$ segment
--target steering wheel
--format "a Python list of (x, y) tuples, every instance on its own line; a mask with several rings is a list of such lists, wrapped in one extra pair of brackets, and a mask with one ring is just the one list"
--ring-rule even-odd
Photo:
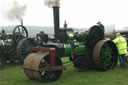
[(28, 36), (28, 32), (25, 26), (21, 25), (16, 26), (13, 30), (13, 38), (14, 42), (19, 43), (17, 42), (23, 38), (27, 38)]

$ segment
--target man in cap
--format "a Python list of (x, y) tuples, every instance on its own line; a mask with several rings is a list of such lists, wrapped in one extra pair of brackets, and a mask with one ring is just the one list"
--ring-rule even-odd
[(97, 22), (97, 24), (99, 27), (103, 32), (104, 34), (105, 30), (104, 32), (104, 26), (101, 22)]
[(125, 64), (124, 55), (128, 54), (127, 53), (127, 43), (126, 39), (122, 36), (121, 35), (120, 33), (116, 33), (116, 38), (112, 41), (116, 44), (118, 51), (118, 52), (120, 63), (120, 67), (125, 67)]

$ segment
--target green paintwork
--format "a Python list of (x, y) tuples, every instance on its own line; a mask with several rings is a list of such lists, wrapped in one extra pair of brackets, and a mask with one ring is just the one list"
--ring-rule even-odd
[(76, 46), (75, 54), (80, 54), (85, 52), (85, 45), (84, 44), (80, 42), (79, 42), (74, 43), (78, 46)]
[(112, 53), (111, 52), (112, 48), (108, 45), (107, 45), (103, 47), (101, 51), (100, 62), (101, 62), (101, 66), (105, 69), (109, 68), (112, 64), (112, 61), (111, 61), (113, 57), (112, 58)]
[(81, 42), (74, 42), (74, 47), (70, 44), (66, 44), (64, 45), (65, 49), (65, 56), (76, 55), (82, 54), (85, 53), (85, 45)]
[(72, 51), (72, 47), (71, 44), (64, 44), (65, 50), (65, 54), (63, 55), (67, 56), (71, 55)]
[(7, 40), (0, 40), (0, 49), (1, 51), (5, 51), (9, 50), (12, 46), (12, 44)]

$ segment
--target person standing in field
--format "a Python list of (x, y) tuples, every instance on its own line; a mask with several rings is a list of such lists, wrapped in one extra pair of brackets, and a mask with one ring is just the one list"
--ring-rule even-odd
[(118, 33), (117, 32), (116, 37), (113, 41), (116, 45), (118, 50), (118, 52), (120, 63), (120, 67), (125, 67), (125, 64), (124, 55), (128, 54), (127, 53), (127, 43), (126, 39), (122, 36), (120, 35), (122, 34)]

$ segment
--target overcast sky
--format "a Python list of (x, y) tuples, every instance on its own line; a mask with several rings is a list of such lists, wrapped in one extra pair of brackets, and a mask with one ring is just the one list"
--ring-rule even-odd
[[(100, 21), (105, 25), (109, 25), (114, 24), (119, 28), (128, 26), (128, 0), (61, 0), (60, 3), (60, 26), (63, 27), (64, 20), (66, 20), (68, 24), (69, 27), (73, 27), (86, 28), (96, 24), (99, 20)], [(13, 25), (20, 24), (19, 21), (15, 20), (10, 20), (7, 18), (7, 14), (8, 12), (13, 6), (14, 1), (16, 1), (21, 5), (26, 5), (27, 7), (26, 11), (25, 12), (25, 16), (23, 17), (24, 23), (24, 25), (28, 25), (43, 26), (53, 26), (53, 12), (52, 8), (48, 8), (48, 7), (44, 5), (44, 0), (0, 0), (0, 25)]]

